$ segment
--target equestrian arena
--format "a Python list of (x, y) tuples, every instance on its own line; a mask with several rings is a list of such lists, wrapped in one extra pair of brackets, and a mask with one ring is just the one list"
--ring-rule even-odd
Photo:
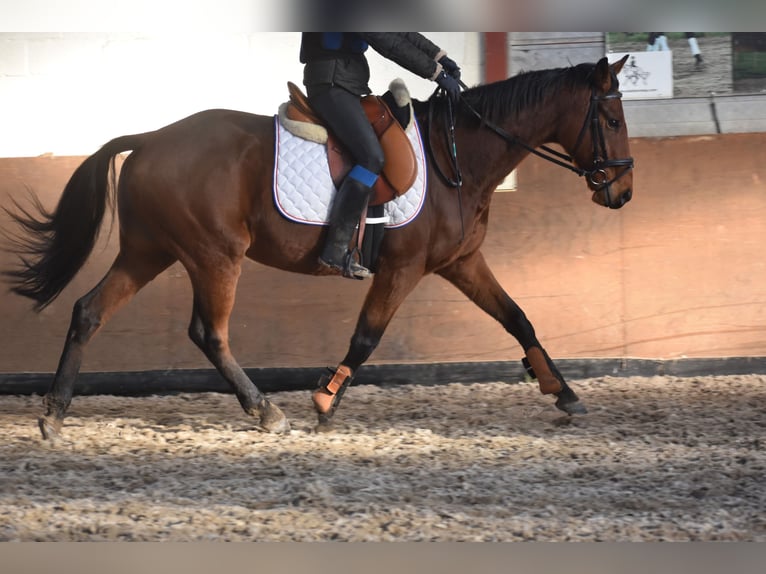
[(687, 377), (602, 377), (572, 382), (589, 409), (588, 415), (571, 417), (556, 410), (531, 384), (500, 382), (443, 385), (351, 386), (332, 432), (317, 433), (308, 391), (283, 392), (272, 396), (291, 419), (293, 429), (285, 436), (258, 433), (230, 394), (206, 393), (143, 397), (88, 396), (76, 398), (66, 425), (66, 438), (53, 445), (41, 440), (34, 422), (40, 411), (39, 396), (7, 396), (0, 401), (2, 497), (0, 539), (26, 541), (749, 541), (766, 540), (766, 495), (761, 485), (766, 466), (763, 444), (766, 375)]
[[(185, 335), (190, 308), (188, 277), (176, 266), (153, 283), (91, 343), (82, 369), (98, 387), (98, 374), (136, 372), (134, 385), (103, 396), (93, 389), (75, 396), (59, 441), (42, 441), (35, 419), (42, 414), (40, 390), (0, 395), (0, 541), (766, 541), (765, 450), (764, 300), (763, 227), (766, 169), (753, 152), (766, 144), (762, 134), (691, 138), (639, 139), (630, 143), (636, 162), (634, 200), (618, 213), (594, 206), (577, 178), (532, 157), (521, 165), (518, 191), (496, 194), (484, 250), (500, 281), (525, 310), (554, 360), (589, 411), (583, 415), (566, 416), (519, 371), (522, 352), (502, 329), (444, 282), (427, 277), (400, 309), (369, 364), (438, 364), (449, 373), (452, 360), (475, 365), (471, 378), (380, 380), (350, 386), (329, 430), (318, 433), (309, 390), (273, 391), (267, 396), (286, 413), (292, 428), (285, 436), (262, 433), (228, 392), (170, 392), (154, 394), (140, 372), (171, 373), (181, 390), (185, 371), (209, 367)], [(234, 351), (245, 367), (319, 367), (342, 358), (365, 290), (364, 282), (304, 278), (252, 264), (243, 271), (231, 328)], [(37, 316), (17, 296), (2, 296), (5, 388), (32, 363), (40, 367), (37, 379), (47, 381), (56, 364), (74, 301), (99, 279), (114, 254), (116, 232), (94, 251), (94, 258), (56, 303)], [(81, 158), (0, 159), (0, 193), (16, 195), (19, 180), (48, 193), (42, 200), (50, 205)], [(657, 357), (651, 372), (634, 373), (620, 368), (620, 357)], [(509, 360), (509, 375), (481, 380), (482, 364)], [(666, 366), (686, 361), (703, 367), (674, 374)], [(605, 364), (616, 364), (609, 374), (594, 374)], [(568, 374), (571, 359), (586, 365)]]

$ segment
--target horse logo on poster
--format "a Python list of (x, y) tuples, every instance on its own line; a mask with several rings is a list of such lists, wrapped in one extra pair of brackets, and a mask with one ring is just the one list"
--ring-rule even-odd
[(672, 51), (659, 51), (652, 52), (609, 53), (608, 57), (612, 60), (628, 55), (628, 60), (618, 76), (620, 87), (625, 99), (673, 98)]

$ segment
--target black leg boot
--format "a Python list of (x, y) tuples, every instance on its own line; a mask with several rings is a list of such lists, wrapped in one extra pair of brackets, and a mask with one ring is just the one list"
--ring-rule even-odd
[(347, 177), (343, 182), (334, 199), (331, 207), (329, 219), (329, 227), (322, 252), (319, 259), (322, 264), (342, 271), (343, 277), (362, 279), (371, 276), (370, 271), (354, 259), (354, 252), (349, 247), (364, 210), (367, 205), (371, 190), (368, 186), (351, 177)]

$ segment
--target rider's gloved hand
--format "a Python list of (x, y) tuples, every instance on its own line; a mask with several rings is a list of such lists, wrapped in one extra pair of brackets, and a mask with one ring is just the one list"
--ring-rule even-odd
[(435, 81), (445, 91), (452, 102), (456, 103), (460, 96), (461, 89), (457, 80), (452, 76), (443, 70), (437, 77)]
[(445, 55), (437, 61), (442, 65), (444, 71), (455, 79), (460, 81), (461, 73), (460, 68), (454, 60)]

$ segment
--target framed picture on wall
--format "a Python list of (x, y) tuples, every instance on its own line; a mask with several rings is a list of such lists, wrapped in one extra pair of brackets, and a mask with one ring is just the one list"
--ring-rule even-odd
[[(608, 32), (606, 36), (607, 51), (611, 53), (629, 53), (638, 54), (669, 53), (672, 69), (673, 97), (687, 97), (735, 94), (766, 94), (766, 32), (706, 32), (702, 33), (684, 32), (658, 32), (640, 33)], [(633, 70), (635, 78), (642, 80), (634, 83), (644, 85), (639, 70)]]

